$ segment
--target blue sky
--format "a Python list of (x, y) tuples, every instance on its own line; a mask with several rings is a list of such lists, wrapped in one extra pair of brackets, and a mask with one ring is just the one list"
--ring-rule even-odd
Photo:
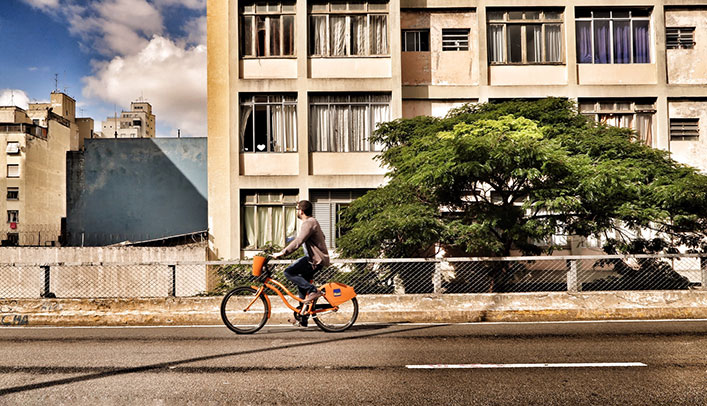
[[(46, 101), (55, 87), (77, 100), (77, 115), (93, 118), (99, 128), (100, 122), (117, 111), (127, 110), (131, 102), (141, 97), (151, 102), (157, 121), (157, 136), (175, 136), (178, 127), (184, 136), (206, 136), (206, 0), (0, 0), (0, 105), (14, 104), (25, 108), (27, 102)], [(58, 73), (58, 86), (54, 81)]]

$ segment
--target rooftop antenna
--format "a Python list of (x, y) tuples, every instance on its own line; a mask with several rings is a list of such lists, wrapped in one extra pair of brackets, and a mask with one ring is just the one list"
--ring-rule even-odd
[(12, 106), (16, 105), (14, 103), (14, 91), (15, 90), (11, 89), (11, 101), (10, 105)]
[(115, 125), (114, 132), (114, 137), (117, 138), (118, 138), (118, 134), (117, 130), (118, 126), (117, 117), (117, 107), (114, 103), (114, 127)]
[(54, 92), (58, 92), (58, 78), (59, 74), (57, 73), (55, 73), (55, 80), (54, 78), (55, 84), (55, 88)]

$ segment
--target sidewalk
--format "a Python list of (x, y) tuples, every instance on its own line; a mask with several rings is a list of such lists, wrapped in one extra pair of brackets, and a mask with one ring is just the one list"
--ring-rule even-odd
[[(358, 295), (360, 310), (358, 322), (436, 322), (537, 321), (629, 319), (676, 319), (707, 318), (707, 290), (687, 290), (683, 291), (631, 291), (566, 293), (562, 292), (495, 294), (401, 295)], [(0, 326), (116, 326), (139, 325), (198, 325), (221, 324), (219, 309), (221, 297), (169, 298), (68, 299), (0, 299)], [(291, 312), (274, 296), (271, 323), (285, 323)]]

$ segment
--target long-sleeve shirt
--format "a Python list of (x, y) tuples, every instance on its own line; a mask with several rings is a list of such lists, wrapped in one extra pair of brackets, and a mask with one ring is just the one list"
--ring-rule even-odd
[(284, 250), (284, 254), (286, 255), (295, 251), (304, 243), (305, 249), (309, 258), (309, 262), (315, 267), (319, 265), (325, 267), (330, 264), (330, 260), (325, 240), (324, 234), (317, 220), (313, 217), (309, 217), (302, 222), (300, 231), (297, 236)]

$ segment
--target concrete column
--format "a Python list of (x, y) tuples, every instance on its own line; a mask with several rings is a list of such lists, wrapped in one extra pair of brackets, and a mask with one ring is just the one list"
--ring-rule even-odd
[(577, 260), (568, 260), (569, 265), (567, 275), (567, 288), (568, 292), (579, 292), (578, 274), (578, 270), (577, 266), (578, 262)]

